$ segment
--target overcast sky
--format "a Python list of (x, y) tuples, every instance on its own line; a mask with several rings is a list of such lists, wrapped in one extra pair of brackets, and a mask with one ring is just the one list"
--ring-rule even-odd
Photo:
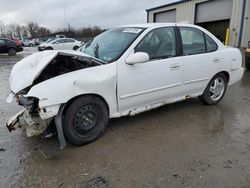
[[(178, 0), (39, 0), (41, 1), (33, 0), (0, 0), (0, 20), (7, 24), (10, 23), (15, 23), (24, 24), (30, 21), (33, 21), (54, 30), (59, 28), (63, 28), (64, 22), (67, 27), (68, 23), (76, 28), (90, 25), (92, 26), (96, 25), (105, 28), (109, 28), (113, 26), (121, 25), (125, 24), (144, 23), (146, 22), (146, 14), (145, 9), (146, 9), (165, 4), (176, 1)], [(64, 21), (64, 6), (65, 7), (65, 23)]]

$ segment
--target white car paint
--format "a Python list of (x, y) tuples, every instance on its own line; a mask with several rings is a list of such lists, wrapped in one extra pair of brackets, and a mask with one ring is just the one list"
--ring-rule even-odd
[(46, 49), (47, 48), (52, 48), (54, 50), (73, 50), (75, 46), (76, 47), (80, 47), (82, 44), (82, 42), (71, 38), (59, 38), (55, 39), (47, 43), (43, 43), (38, 46), (38, 50), (41, 51)]
[[(210, 33), (201, 27), (185, 24), (145, 24), (143, 25), (138, 25), (122, 26), (130, 28), (137, 27), (146, 28), (143, 32), (130, 46), (117, 61), (107, 64), (79, 70), (67, 73), (47, 80), (31, 87), (31, 89), (23, 97), (34, 97), (39, 99), (40, 117), (43, 120), (57, 116), (60, 107), (74, 97), (85, 94), (93, 94), (101, 96), (106, 102), (109, 108), (109, 117), (113, 118), (128, 115), (133, 115), (169, 103), (182, 100), (191, 97), (196, 97), (202, 94), (210, 80), (219, 72), (227, 72), (229, 75), (229, 86), (242, 78), (244, 70), (242, 67), (242, 57), (239, 49), (226, 47), (216, 38)], [(126, 60), (130, 58), (134, 53), (134, 49), (147, 33), (156, 28), (172, 26), (177, 26), (195, 27), (211, 37), (218, 45), (218, 49), (214, 52), (187, 56), (182, 56), (150, 61), (146, 63), (140, 63), (132, 65), (127, 64)], [(59, 54), (69, 56), (88, 56), (82, 52), (66, 51), (47, 51), (34, 54), (22, 60), (13, 67), (10, 77), (10, 87), (12, 92), (16, 95), (25, 88), (30, 86), (43, 69)]]

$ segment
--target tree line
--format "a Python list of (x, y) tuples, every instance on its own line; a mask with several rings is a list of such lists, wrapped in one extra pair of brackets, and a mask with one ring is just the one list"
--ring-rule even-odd
[(15, 24), (6, 24), (5, 25), (3, 21), (0, 21), (0, 37), (15, 38), (36, 38), (49, 37), (58, 34), (63, 34), (67, 37), (78, 38), (91, 38), (105, 31), (105, 29), (101, 29), (100, 27), (96, 26), (80, 27), (82, 28), (75, 29), (68, 24), (68, 28), (59, 29), (55, 31), (51, 31), (51, 30), (43, 26), (40, 26), (38, 23), (34, 22), (30, 22), (25, 25)]

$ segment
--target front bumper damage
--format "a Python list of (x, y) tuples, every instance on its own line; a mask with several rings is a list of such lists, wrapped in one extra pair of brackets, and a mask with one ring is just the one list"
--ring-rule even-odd
[(9, 98), (6, 100), (12, 101), (11, 98), (16, 97), (18, 104), (22, 104), (25, 108), (16, 114), (11, 118), (9, 120), (6, 124), (6, 126), (10, 132), (17, 129), (18, 128), (22, 128), (26, 130), (26, 133), (28, 137), (37, 136), (45, 132), (47, 128), (48, 128), (52, 121), (54, 121), (57, 129), (58, 137), (61, 149), (65, 147), (66, 143), (62, 127), (62, 117), (64, 106), (65, 105), (57, 105), (51, 106), (44, 108), (40, 108), (37, 103), (33, 100), (32, 99), (30, 100), (22, 96), (17, 97), (12, 94), (11, 94)]
[(41, 134), (46, 130), (49, 125), (51, 121), (51, 119), (42, 120), (39, 116), (35, 116), (31, 114), (30, 110), (31, 109), (27, 107), (19, 112), (15, 115), (7, 122), (6, 126), (10, 132), (17, 129), (18, 128), (25, 128), (27, 136), (29, 137), (36, 136)]

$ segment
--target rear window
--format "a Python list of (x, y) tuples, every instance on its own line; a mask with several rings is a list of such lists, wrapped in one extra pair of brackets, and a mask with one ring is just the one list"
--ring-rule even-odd
[(206, 44), (207, 48), (207, 52), (211, 52), (216, 51), (218, 47), (217, 46), (217, 45), (209, 36), (205, 34)]

